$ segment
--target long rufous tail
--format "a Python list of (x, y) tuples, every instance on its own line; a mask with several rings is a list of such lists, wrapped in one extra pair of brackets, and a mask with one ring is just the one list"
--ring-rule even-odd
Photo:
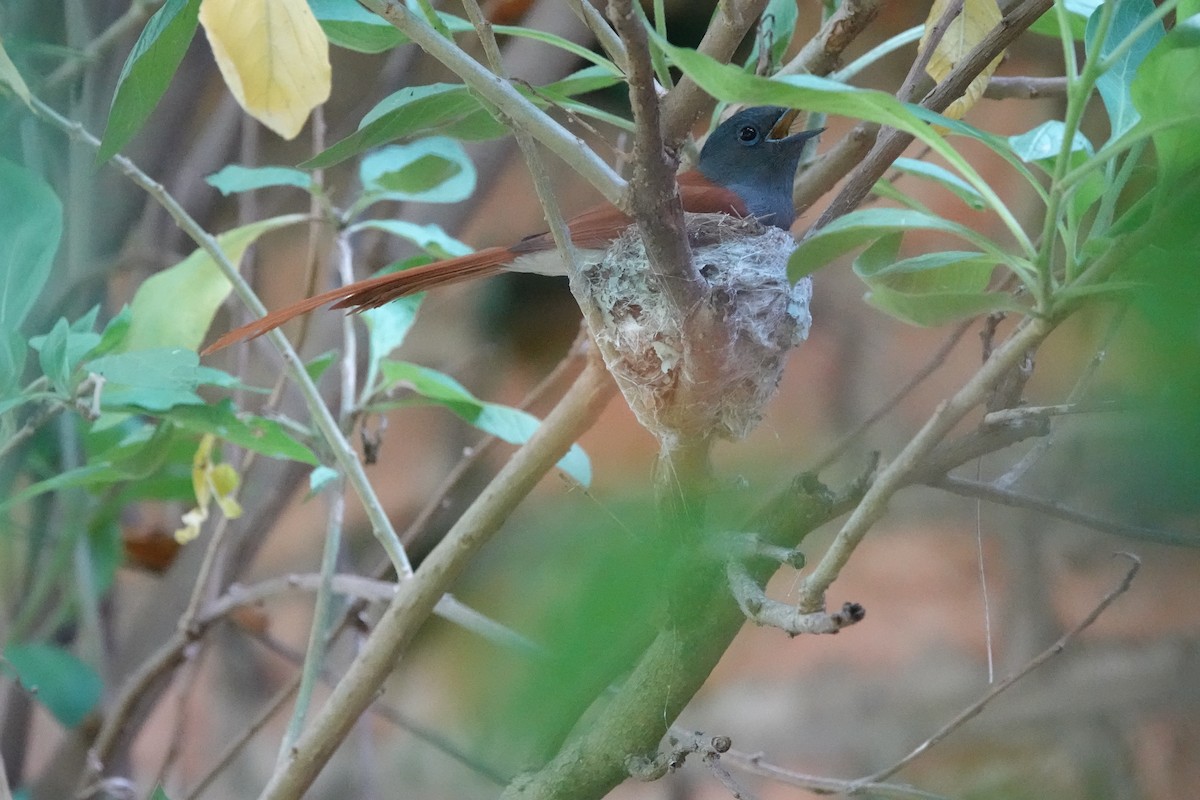
[(515, 257), (508, 248), (492, 247), (467, 255), (360, 281), (319, 294), (270, 313), (259, 319), (228, 332), (202, 351), (202, 355), (208, 355), (236, 343), (258, 337), (296, 317), (333, 302), (332, 308), (347, 308), (355, 312), (378, 307), (398, 298), (421, 291), (465, 281), (499, 274)]

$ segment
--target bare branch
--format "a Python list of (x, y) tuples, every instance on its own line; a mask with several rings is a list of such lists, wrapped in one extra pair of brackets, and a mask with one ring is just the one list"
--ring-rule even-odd
[(839, 66), (842, 53), (875, 18), (881, 5), (881, 0), (844, 0), (837, 9), (824, 23), (818, 33), (803, 46), (796, 56), (778, 70), (777, 76), (798, 74), (827, 75)]
[(951, 476), (946, 476), (927, 484), (962, 496), (980, 499), (1007, 506), (1026, 509), (1102, 532), (1119, 536), (1175, 545), (1195, 547), (1200, 544), (1200, 536), (1130, 524), (1104, 518), (1075, 509), (1057, 501), (1035, 497), (992, 484)]
[(1068, 83), (1065, 77), (1001, 76), (992, 76), (983, 96), (990, 99), (1040, 99), (1048, 97), (1060, 97), (1066, 94)]
[(1092, 625), (1095, 621), (1117, 598), (1128, 590), (1141, 565), (1140, 559), (1133, 554), (1121, 552), (1116, 554), (1132, 562), (1119, 584), (1105, 595), (1087, 616), (1050, 646), (1012, 675), (996, 684), (984, 695), (964, 710), (906, 756), (887, 768), (854, 782), (853, 791), (863, 790), (866, 784), (885, 780), (903, 768), (981, 712), (993, 700), (1026, 676), (1060, 653), (1083, 631)]

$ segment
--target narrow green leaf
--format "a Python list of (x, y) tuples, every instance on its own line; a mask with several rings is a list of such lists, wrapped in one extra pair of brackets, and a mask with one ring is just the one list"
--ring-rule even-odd
[(3, 650), (4, 659), (21, 683), (60, 723), (69, 728), (77, 726), (97, 705), (101, 697), (102, 685), (99, 676), (93, 668), (62, 648), (40, 643), (10, 643)]
[(439, 226), (433, 223), (425, 224), (412, 223), (404, 220), (384, 219), (371, 219), (349, 226), (347, 231), (353, 233), (366, 229), (379, 230), (412, 243), (439, 259), (460, 256), (472, 252), (472, 248), (448, 234)]
[(883, 286), (872, 287), (866, 296), (867, 302), (884, 312), (904, 322), (924, 327), (936, 327), (954, 321), (999, 311), (1022, 313), (1026, 311), (1008, 295), (1003, 293), (933, 293), (909, 294), (893, 290)]
[[(1161, 22), (1145, 30), (1138, 38), (1111, 67), (1100, 75), (1096, 84), (1109, 116), (1111, 129), (1110, 139), (1116, 139), (1135, 125), (1140, 117), (1132, 100), (1131, 87), (1140, 64), (1164, 36)], [(1121, 0), (1113, 5), (1109, 28), (1103, 43), (1095, 41), (1101, 9), (1097, 8), (1090, 17), (1087, 25), (1085, 43), (1088, 59), (1104, 59), (1127, 39), (1141, 21), (1153, 13), (1156, 6), (1149, 0)]]
[[(529, 39), (547, 44), (572, 54), (583, 60), (590, 62), (596, 67), (605, 71), (613, 78), (621, 77), (621, 73), (612, 62), (588, 48), (552, 33), (524, 27), (503, 25), (497, 25), (492, 28), (497, 34)], [(464, 20), (462, 21), (470, 27), (470, 23)]]
[(166, 0), (162, 7), (150, 18), (126, 60), (119, 78), (102, 141), (97, 154), (97, 164), (106, 161), (128, 143), (144, 123), (160, 100), (185, 54), (197, 28), (200, 0)]
[(823, 266), (839, 256), (861, 246), (875, 241), (887, 234), (916, 230), (932, 230), (952, 234), (973, 244), (991, 255), (995, 260), (1011, 264), (1011, 259), (985, 237), (962, 225), (940, 217), (913, 210), (883, 209), (863, 209), (846, 215), (834, 221), (803, 241), (789, 259), (789, 277), (793, 282)]
[(204, 179), (224, 195), (276, 186), (291, 186), (310, 191), (312, 187), (312, 178), (308, 173), (292, 168), (275, 166), (253, 167), (246, 167), (239, 165), (229, 165)]
[(62, 232), (62, 205), (52, 189), (37, 175), (23, 167), (0, 158), (0, 253), (0, 331), (10, 336), (17, 332), (36, 302), (49, 276)]
[(260, 454), (273, 458), (290, 460), (314, 465), (318, 462), (311, 449), (296, 439), (278, 422), (257, 416), (238, 413), (229, 398), (215, 404), (181, 405), (171, 408), (160, 416), (165, 419), (192, 433), (210, 433), (223, 440)]
[(27, 106), (32, 108), (31, 95), (27, 85), (5, 50), (2, 39), (0, 39), (0, 87), (7, 87)]
[[(525, 443), (541, 423), (536, 417), (518, 409), (479, 400), (453, 378), (430, 368), (406, 362), (386, 360), (380, 364), (381, 375), (390, 383), (405, 385), (425, 400), (445, 407), (472, 425), (509, 443), (519, 445)], [(578, 445), (573, 445), (558, 463), (558, 467), (580, 484), (586, 486), (590, 484), (591, 474), (590, 461)], [(413, 404), (409, 403), (379, 404), (379, 408)]]
[(925, 161), (907, 158), (899, 158), (893, 163), (893, 167), (911, 175), (927, 179), (939, 184), (953, 193), (974, 209), (981, 210), (986, 208), (986, 203), (981, 195), (965, 181), (945, 168)]
[[(478, 140), (501, 137), (507, 133), (507, 129), (493, 118), (464, 85), (441, 83), (402, 89), (383, 99), (362, 119), (356, 132), (336, 143), (323, 152), (299, 165), (303, 170), (331, 166), (365, 151), (399, 140), (410, 140), (424, 135), (439, 134), (461, 140)], [(613, 75), (599, 72), (597, 67), (589, 67), (563, 79), (532, 91), (520, 85), (517, 89), (539, 107), (547, 107), (549, 100), (588, 92), (611, 85), (618, 80)]]

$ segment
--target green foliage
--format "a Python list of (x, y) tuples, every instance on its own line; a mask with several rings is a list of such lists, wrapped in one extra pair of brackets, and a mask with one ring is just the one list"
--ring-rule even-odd
[(8, 643), (3, 650), (4, 669), (14, 675), (28, 691), (34, 692), (37, 699), (63, 726), (76, 727), (99, 702), (102, 688), (100, 678), (93, 668), (62, 648), (36, 643)]
[(129, 142), (145, 122), (160, 100), (185, 54), (197, 29), (200, 0), (166, 0), (162, 7), (151, 17), (126, 60), (118, 81), (107, 124), (97, 156), (98, 163), (108, 160)]
[(216, 173), (207, 177), (206, 182), (215, 187), (224, 195), (278, 186), (291, 186), (309, 191), (313, 189), (312, 178), (308, 173), (294, 168), (271, 166), (250, 168), (239, 165), (228, 165)]
[(19, 332), (48, 278), (62, 232), (62, 207), (57, 197), (46, 183), (27, 169), (6, 160), (0, 159), (0, 213), (0, 400), (9, 395), (19, 379), (26, 358), (25, 343)]
[[(477, 96), (463, 85), (440, 83), (402, 89), (383, 99), (362, 118), (357, 131), (299, 166), (306, 169), (328, 167), (382, 145), (401, 140), (407, 141), (426, 135), (438, 134), (462, 140), (480, 140), (500, 137), (507, 131), (481, 104)], [(515, 87), (537, 105), (545, 108), (551, 98), (572, 97), (617, 84), (621, 77), (613, 70), (593, 66), (533, 91), (525, 87)], [(576, 106), (576, 110), (587, 113), (587, 109)]]
[(423, 138), (406, 145), (391, 145), (372, 152), (362, 159), (359, 172), (364, 191), (364, 203), (385, 200), (448, 203), (459, 202), (474, 193), (476, 174), (473, 164), (460, 143), (452, 138), (438, 136)]
[[(376, 410), (416, 405), (435, 404), (445, 407), (472, 425), (511, 444), (523, 444), (536, 430), (541, 421), (526, 412), (499, 404), (481, 401), (450, 376), (424, 366), (401, 361), (385, 360), (380, 365), (382, 384), (374, 391), (378, 394), (402, 387), (413, 391), (413, 396), (405, 399), (373, 402), (370, 407)], [(588, 486), (591, 480), (590, 463), (581, 448), (575, 444), (558, 463), (560, 469), (581, 485)]]

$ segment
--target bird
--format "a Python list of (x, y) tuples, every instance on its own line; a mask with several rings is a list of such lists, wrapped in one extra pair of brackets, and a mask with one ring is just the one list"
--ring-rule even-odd
[[(776, 106), (759, 106), (743, 109), (719, 124), (709, 136), (699, 154), (696, 168), (677, 175), (683, 211), (694, 213), (723, 213), (739, 217), (754, 217), (764, 224), (788, 230), (796, 218), (792, 197), (794, 177), (807, 142), (824, 129), (789, 132), (800, 110)], [(278, 310), (226, 333), (202, 352), (205, 356), (241, 341), (258, 337), (290, 320), (329, 303), (335, 308), (364, 311), (416, 292), (511, 271), (561, 275), (566, 273), (551, 234), (545, 232), (524, 237), (512, 245), (489, 247), (470, 254), (359, 281), (319, 294)], [(579, 214), (566, 223), (572, 242), (583, 262), (597, 263), (607, 248), (634, 220), (613, 205), (605, 204)]]

